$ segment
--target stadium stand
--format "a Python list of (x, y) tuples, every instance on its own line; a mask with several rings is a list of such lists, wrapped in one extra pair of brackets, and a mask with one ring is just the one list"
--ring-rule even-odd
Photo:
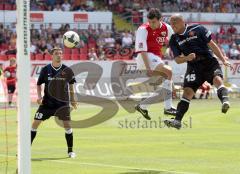
[[(228, 13), (233, 12), (240, 13), (240, 1), (223, 0), (221, 1), (213, 0), (207, 1), (205, 0), (194, 3), (188, 0), (154, 0), (156, 1), (136, 0), (132, 1), (128, 0), (106, 0), (99, 2), (100, 1), (84, 0), (33, 0), (31, 3), (31, 10), (34, 11), (42, 10), (46, 11), (50, 10), (73, 11), (85, 11), (102, 10), (105, 6), (109, 10), (121, 15), (125, 19), (137, 24), (142, 23), (141, 9), (147, 9), (152, 6), (161, 8), (161, 11), (165, 11), (169, 12), (173, 11), (206, 12), (223, 12)], [(95, 50), (98, 58), (101, 60), (132, 59), (134, 51), (134, 28), (131, 30), (124, 30), (118, 31), (112, 26), (112, 30), (108, 28), (103, 30), (100, 26), (93, 28), (92, 24), (90, 24), (87, 30), (74, 29), (79, 35), (81, 40), (79, 48), (74, 49), (64, 48), (64, 60), (88, 60), (91, 48)], [(49, 50), (55, 46), (63, 47), (62, 40), (62, 35), (70, 28), (69, 24), (63, 25), (57, 29), (53, 29), (52, 24), (40, 24), (40, 27), (35, 27), (36, 23), (31, 25), (31, 46), (30, 50), (31, 54), (31, 60), (49, 60)], [(223, 52), (232, 59), (240, 60), (240, 34), (234, 26), (225, 25), (219, 27), (218, 31), (212, 34), (213, 39), (221, 46)], [(9, 55), (16, 54), (16, 28), (15, 23), (5, 25), (0, 23), (0, 60), (7, 60)], [(5, 1), (0, 0), (0, 10), (15, 10), (16, 5), (14, 0)], [(164, 48), (166, 51), (165, 59), (172, 59), (171, 50), (168, 50), (167, 43)], [(122, 54), (122, 52), (126, 52), (130, 47), (131, 51), (126, 54)], [(112, 49), (119, 53), (113, 56)], [(100, 58), (104, 56), (107, 58)]]
[[(86, 55), (88, 55), (90, 49), (92, 48), (96, 49), (96, 52), (98, 56), (100, 55), (102, 50), (109, 52), (113, 49), (126, 49), (131, 48), (131, 54), (127, 55), (121, 55), (126, 59), (131, 59), (134, 45), (134, 32), (128, 31), (121, 31), (123, 32), (114, 31), (110, 34), (102, 30), (95, 31), (93, 32), (88, 30), (79, 32), (80, 37), (84, 39), (81, 41), (85, 43), (79, 48), (72, 49), (64, 48), (65, 60), (70, 60), (68, 55), (75, 55), (70, 57), (75, 60), (79, 59), (83, 60), (87, 60)], [(44, 27), (38, 30), (36, 29), (32, 29), (31, 34), (32, 39), (31, 42), (31, 60), (49, 60), (48, 51), (53, 47), (57, 45), (63, 47), (62, 43), (58, 41), (63, 37), (59, 33), (61, 28), (48, 33), (47, 26), (45, 29)], [(212, 34), (213, 39), (221, 46), (223, 52), (232, 59), (240, 60), (240, 35), (234, 26), (221, 26), (217, 32)], [(16, 36), (16, 31), (7, 27), (3, 27), (3, 24), (0, 24), (0, 50), (1, 60), (7, 60), (6, 55), (16, 54), (15, 42)], [(165, 55), (165, 59), (172, 59), (171, 53), (166, 52), (169, 53)], [(115, 55), (114, 60), (121, 56)], [(46, 37), (43, 35), (47, 35), (46, 40), (42, 40)], [(114, 57), (109, 56), (108, 56), (109, 60), (110, 59)], [(91, 34), (95, 32), (100, 34)], [(168, 51), (167, 47), (163, 48)], [(83, 56), (75, 56), (79, 54)], [(15, 26), (12, 23), (11, 26)]]

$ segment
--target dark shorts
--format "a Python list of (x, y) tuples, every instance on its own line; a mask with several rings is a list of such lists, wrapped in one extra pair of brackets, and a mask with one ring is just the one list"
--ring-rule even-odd
[(217, 60), (215, 59), (210, 59), (203, 62), (199, 62), (198, 64), (192, 65), (188, 65), (186, 73), (184, 79), (184, 87), (188, 87), (191, 88), (196, 92), (199, 87), (206, 81), (210, 83), (211, 84), (213, 84), (213, 78), (216, 76), (221, 76), (219, 77), (223, 78), (223, 73), (219, 64)]
[(16, 86), (14, 85), (7, 85), (8, 93), (9, 94), (13, 94), (15, 92)]
[(40, 105), (35, 115), (34, 119), (37, 120), (43, 120), (43, 121), (50, 118), (51, 116), (55, 116), (58, 117), (59, 120), (68, 121), (72, 120), (71, 119), (70, 114), (70, 107), (68, 106), (64, 106), (56, 108), (52, 108), (46, 105)]

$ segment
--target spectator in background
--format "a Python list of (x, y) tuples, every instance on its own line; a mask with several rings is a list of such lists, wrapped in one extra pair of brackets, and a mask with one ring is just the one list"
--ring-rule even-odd
[(15, 55), (16, 53), (16, 42), (11, 42), (11, 40), (8, 48), (8, 50), (4, 53), (7, 55)]
[(232, 35), (232, 34), (236, 34), (237, 30), (233, 25), (230, 25), (230, 26), (227, 31), (227, 34)]
[(52, 27), (52, 23), (49, 23), (48, 28), (46, 29), (48, 34), (54, 34), (53, 28)]
[(220, 45), (221, 47), (225, 52), (226, 53), (228, 53), (230, 49), (230, 47), (228, 41), (229, 40), (224, 39), (222, 44)]
[(126, 32), (123, 37), (122, 40), (122, 47), (131, 47), (133, 43), (133, 40), (131, 36), (128, 32)]
[(238, 34), (236, 38), (235, 43), (238, 45), (240, 45), (240, 34)]
[(63, 11), (60, 5), (61, 4), (56, 4), (54, 7), (53, 11)]
[(221, 35), (224, 35), (226, 32), (225, 28), (222, 24), (221, 26), (218, 30), (217, 32)]
[(60, 45), (58, 46), (62, 48), (63, 46), (63, 35), (59, 34), (61, 33), (59, 32), (56, 33), (55, 43), (58, 45)]
[(70, 25), (68, 24), (66, 24), (64, 30), (65, 28), (65, 32), (70, 30)]
[(86, 31), (80, 31), (79, 37), (80, 35), (80, 40), (83, 41), (84, 45), (88, 43), (88, 35)]
[(88, 59), (92, 61), (94, 61), (98, 60), (98, 58), (97, 54), (95, 50), (95, 48), (90, 48), (88, 52)]
[(112, 34), (112, 30), (111, 30), (109, 25), (107, 25), (105, 31), (104, 29), (104, 33), (108, 34)]
[(40, 43), (38, 47), (39, 51), (39, 53), (43, 54), (48, 53), (48, 50), (46, 42), (43, 38), (40, 42), (39, 40)]
[(16, 33), (16, 23), (11, 23), (10, 30), (14, 33)]
[(31, 35), (31, 39), (40, 39), (40, 35), (38, 31), (39, 30), (33, 29), (30, 30)]
[(110, 35), (112, 34), (106, 34), (105, 41), (105, 47), (114, 47), (115, 45), (114, 46), (115, 43), (115, 39)]
[(71, 4), (67, 1), (69, 0), (64, 0), (64, 2), (61, 7), (62, 7), (63, 11), (70, 11), (71, 7)]
[(98, 56), (100, 61), (104, 61), (108, 59), (107, 58), (105, 54), (105, 50), (104, 52), (103, 48), (99, 48), (98, 53), (99, 51), (99, 56)]
[[(47, 48), (47, 50), (52, 50), (54, 46), (54, 39), (49, 39), (51, 40), (48, 40), (46, 44)], [(46, 51), (45, 53), (47, 53)]]
[(48, 6), (49, 6), (53, 7), (56, 2), (56, 0), (46, 0), (47, 7)]
[(38, 31), (41, 36), (45, 36), (46, 32), (43, 24), (40, 24), (40, 29), (39, 27)]
[(213, 12), (219, 12), (220, 5), (219, 0), (214, 0), (212, 4), (214, 5), (212, 5), (213, 9)]
[(73, 5), (72, 10), (75, 11), (79, 10), (81, 8), (82, 0), (73, 0)]
[(234, 43), (233, 43), (229, 52), (230, 56), (229, 55), (230, 59), (239, 59), (240, 57), (240, 51), (238, 49), (236, 44)]
[(118, 0), (108, 0), (108, 5), (111, 10), (115, 10), (115, 9), (119, 2)]
[(88, 11), (93, 11), (94, 9), (94, 4), (93, 0), (87, 0), (86, 4), (88, 7)]
[(10, 61), (10, 65), (4, 69), (4, 75), (6, 79), (6, 81), (8, 92), (8, 102), (10, 108), (12, 104), (13, 93), (14, 94), (16, 87), (16, 59), (14, 58), (10, 58), (9, 63)]
[(35, 2), (31, 3), (30, 2), (30, 7), (31, 11), (40, 11), (41, 9), (39, 5)]
[(105, 39), (103, 34), (101, 34), (97, 40), (97, 45), (99, 49), (100, 47), (100, 49), (104, 47), (105, 43)]
[(30, 49), (30, 53), (35, 54), (36, 54), (38, 50), (37, 49), (37, 41), (34, 39), (32, 39)]

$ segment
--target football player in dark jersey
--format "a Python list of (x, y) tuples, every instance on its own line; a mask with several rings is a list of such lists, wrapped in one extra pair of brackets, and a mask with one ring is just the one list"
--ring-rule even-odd
[(211, 38), (211, 32), (201, 25), (197, 24), (193, 25), (186, 25), (184, 20), (182, 16), (177, 14), (178, 15), (172, 15), (170, 19), (170, 23), (175, 33), (170, 40), (170, 47), (173, 52), (175, 59), (176, 63), (180, 64), (187, 62), (187, 68), (184, 80), (184, 92), (180, 102), (178, 103), (176, 117), (170, 120), (165, 120), (164, 122), (167, 126), (172, 127), (179, 129), (181, 128), (181, 121), (184, 115), (187, 111), (189, 107), (190, 101), (194, 95), (197, 89), (206, 81), (214, 85), (217, 89), (217, 93), (222, 105), (221, 109), (223, 113), (226, 113), (230, 107), (227, 88), (223, 85), (223, 74), (217, 58), (226, 66), (231, 67), (231, 65), (228, 61), (228, 58), (224, 56), (219, 48), (216, 44)]
[[(38, 96), (37, 103), (40, 105), (35, 115), (34, 120), (32, 124), (31, 137), (31, 143), (32, 143), (37, 133), (37, 129), (42, 122), (43, 121), (50, 118), (52, 116), (56, 116), (60, 121), (62, 119), (65, 130), (65, 136), (68, 148), (67, 152), (69, 157), (74, 158), (75, 154), (73, 151), (73, 136), (72, 129), (70, 123), (71, 118), (70, 117), (70, 103), (73, 108), (77, 109), (77, 104), (75, 100), (74, 95), (73, 85), (76, 81), (75, 80), (74, 74), (72, 70), (61, 62), (63, 55), (62, 48), (53, 48), (51, 52), (52, 56), (52, 63), (47, 65), (43, 67), (40, 73), (37, 83), (37, 90)], [(41, 93), (42, 89), (42, 84), (45, 84), (44, 91), (44, 96), (42, 97)]]

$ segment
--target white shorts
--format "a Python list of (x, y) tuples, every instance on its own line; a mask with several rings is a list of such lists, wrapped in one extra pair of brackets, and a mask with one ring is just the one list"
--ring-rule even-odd
[[(161, 58), (161, 57), (158, 56), (152, 53), (147, 53), (148, 60), (149, 64), (151, 70), (155, 70), (158, 65), (163, 64), (164, 64), (164, 63)], [(145, 70), (146, 68), (142, 57), (140, 53), (139, 53), (136, 59), (137, 64), (137, 68), (140, 70)]]

